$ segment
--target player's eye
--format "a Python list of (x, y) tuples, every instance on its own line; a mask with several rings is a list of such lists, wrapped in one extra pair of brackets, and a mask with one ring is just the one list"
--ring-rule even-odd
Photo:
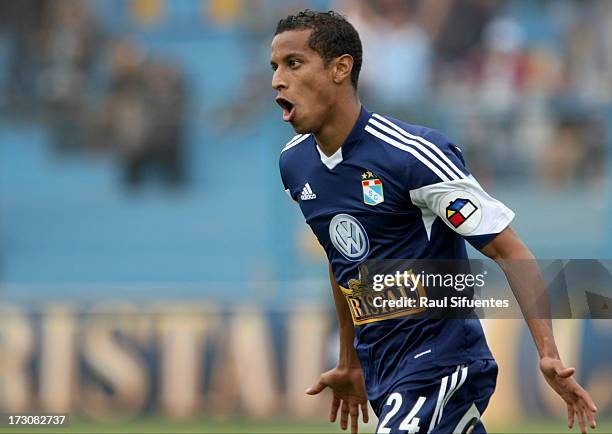
[(272, 71), (276, 71), (278, 69), (278, 65), (276, 64), (271, 64), (270, 66)]
[(295, 59), (290, 59), (292, 60), (289, 60), (288, 64), (291, 69), (294, 69), (298, 67), (301, 63), (300, 61)]

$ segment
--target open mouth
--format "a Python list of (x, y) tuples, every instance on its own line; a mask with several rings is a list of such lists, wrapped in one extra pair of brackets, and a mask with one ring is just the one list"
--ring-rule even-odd
[(281, 97), (279, 97), (275, 99), (277, 103), (283, 110), (283, 119), (286, 123), (287, 122), (291, 120), (293, 116), (295, 111), (295, 107), (293, 103), (286, 99)]

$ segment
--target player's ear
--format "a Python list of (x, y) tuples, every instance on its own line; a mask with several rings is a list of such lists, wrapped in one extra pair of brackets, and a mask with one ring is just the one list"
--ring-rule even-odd
[(352, 69), (353, 65), (353, 60), (352, 56), (348, 54), (344, 54), (334, 59), (334, 63), (332, 73), (334, 83), (339, 84), (348, 78), (349, 80)]

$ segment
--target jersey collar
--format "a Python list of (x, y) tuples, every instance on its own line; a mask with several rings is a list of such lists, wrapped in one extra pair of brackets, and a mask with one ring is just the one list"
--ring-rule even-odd
[(328, 169), (332, 170), (346, 158), (347, 158), (351, 151), (360, 141), (364, 134), (366, 125), (372, 113), (365, 109), (362, 104), (359, 116), (354, 126), (346, 139), (340, 148), (331, 156), (327, 157), (316, 144), (316, 148), (322, 162)]

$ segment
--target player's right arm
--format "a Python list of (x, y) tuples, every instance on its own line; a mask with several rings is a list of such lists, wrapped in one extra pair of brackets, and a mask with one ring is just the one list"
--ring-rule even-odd
[[(349, 416), (351, 420), (351, 433), (357, 433), (359, 413), (360, 407), (364, 423), (368, 422), (367, 396), (365, 390), (364, 379), (359, 360), (353, 345), (355, 331), (349, 309), (340, 288), (335, 279), (330, 264), (329, 269), (330, 281), (339, 323), (340, 341), (340, 351), (338, 365), (333, 369), (321, 374), (316, 384), (306, 390), (308, 395), (316, 395), (328, 387), (332, 389), (333, 395), (329, 418), (331, 423), (336, 421), (338, 410), (340, 410), (340, 425), (342, 429), (347, 429)], [(293, 195), (288, 182), (291, 178), (285, 151), (293, 148), (304, 140), (308, 135), (297, 135), (284, 146), (279, 163), (281, 179), (286, 193), (297, 203), (295, 188)]]
[(329, 275), (339, 326), (339, 332), (340, 346), (338, 367), (349, 369), (361, 369), (359, 360), (353, 344), (355, 333), (352, 317), (345, 298), (341, 290), (334, 277), (331, 265), (329, 265)]
[(350, 311), (338, 284), (335, 279), (330, 264), (329, 271), (330, 280), (339, 326), (340, 347), (338, 365), (329, 371), (321, 374), (317, 383), (305, 392), (310, 395), (316, 395), (327, 387), (332, 388), (333, 394), (329, 418), (330, 422), (336, 422), (338, 410), (341, 412), (340, 425), (343, 430), (347, 428), (349, 415), (351, 419), (351, 433), (357, 433), (358, 427), (359, 409), (361, 408), (363, 422), (368, 423), (368, 408), (363, 375), (358, 357), (353, 345), (354, 335), (354, 328)]

